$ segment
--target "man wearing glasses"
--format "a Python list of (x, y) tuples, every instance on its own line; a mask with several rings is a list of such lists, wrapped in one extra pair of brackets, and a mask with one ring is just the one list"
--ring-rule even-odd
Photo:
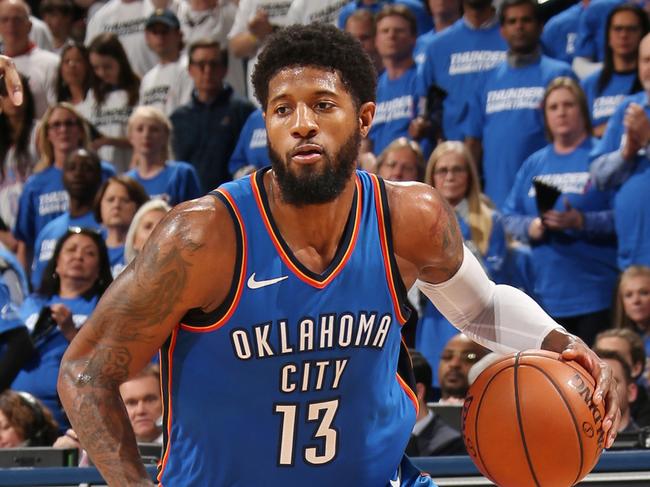
[(216, 41), (204, 39), (192, 43), (189, 48), (189, 71), (194, 83), (194, 89), (190, 102), (180, 107), (172, 113), (171, 118), (173, 126), (173, 147), (177, 160), (186, 161), (192, 164), (198, 172), (203, 191), (206, 192), (231, 179), (228, 169), (228, 162), (237, 142), (239, 134), (248, 116), (254, 109), (252, 103), (234, 94), (233, 89), (223, 81), (227, 71), (227, 53)]

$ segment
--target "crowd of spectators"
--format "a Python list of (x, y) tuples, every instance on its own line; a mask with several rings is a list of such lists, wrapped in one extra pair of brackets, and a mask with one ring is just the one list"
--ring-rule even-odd
[[(270, 163), (262, 109), (254, 98), (249, 74), (267, 37), (290, 23), (331, 22), (357, 38), (377, 69), (377, 105), (373, 126), (358, 155), (359, 167), (393, 181), (418, 181), (435, 187), (456, 213), (464, 240), (494, 281), (515, 285), (533, 296), (553, 318), (593, 346), (614, 368), (625, 401), (624, 430), (650, 426), (647, 355), (650, 351), (650, 211), (643, 201), (650, 179), (650, 4), (613, 0), (582, 0), (547, 20), (532, 0), (459, 0), (67, 0), (0, 0), (0, 52), (14, 60), (25, 88), (24, 103), (15, 107), (0, 84), (0, 446), (51, 444), (60, 433), (59, 445), (78, 447), (55, 391), (60, 357), (109, 284), (137, 255), (158, 222), (176, 204), (201, 196), (228, 180), (244, 177)], [(412, 317), (404, 331), (413, 354), (420, 403), (454, 392), (462, 401), (469, 367), (482, 356), (417, 290), (411, 290)], [(146, 409), (143, 402), (160, 402), (160, 396), (145, 393), (157, 371), (155, 366), (137, 378), (122, 391), (135, 429), (147, 441), (159, 441), (161, 405)], [(414, 455), (463, 451), (459, 436), (438, 422), (424, 406), (408, 451)]]

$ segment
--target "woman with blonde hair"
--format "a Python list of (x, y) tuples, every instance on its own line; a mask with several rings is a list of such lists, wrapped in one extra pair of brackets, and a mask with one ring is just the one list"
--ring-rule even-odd
[(132, 169), (125, 174), (140, 183), (145, 189), (151, 198), (161, 198), (173, 206), (181, 202), (198, 197), (202, 195), (196, 171), (190, 163), (171, 160), (170, 138), (172, 129), (170, 121), (162, 111), (152, 106), (139, 106), (129, 118), (127, 128), (127, 136), (133, 148), (133, 154), (131, 164)]
[(550, 143), (530, 156), (523, 164), (503, 208), (506, 230), (516, 238), (530, 244), (534, 294), (544, 309), (570, 332), (579, 336), (590, 346), (596, 334), (606, 328), (610, 320), (610, 306), (618, 273), (616, 263), (616, 244), (612, 206), (613, 193), (600, 191), (590, 185), (590, 153), (593, 147), (588, 107), (584, 93), (576, 81), (567, 77), (558, 77), (548, 85), (542, 102), (545, 130)]
[[(498, 282), (505, 282), (504, 266), (507, 250), (506, 238), (500, 214), (492, 208), (487, 197), (481, 193), (480, 181), (474, 160), (470, 152), (462, 142), (454, 141), (440, 143), (430, 156), (424, 176), (424, 182), (434, 187), (455, 211), (465, 244), (477, 257), (492, 279)], [(430, 364), (436, 364), (433, 368), (433, 386), (438, 387), (437, 367), (445, 345), (458, 331), (431, 303), (428, 299), (424, 299), (420, 318), (416, 331), (416, 349), (425, 356)]]
[[(41, 120), (37, 138), (37, 146), (40, 152), (40, 158), (33, 170), (34, 174), (27, 180), (20, 198), (14, 234), (20, 242), (18, 254), (23, 265), (30, 263), (34, 245), (38, 234), (45, 225), (68, 210), (68, 196), (63, 185), (63, 165), (68, 156), (80, 148), (89, 149), (89, 130), (87, 122), (70, 103), (60, 102), (48, 108)], [(113, 176), (115, 171), (110, 164), (102, 162), (102, 178)]]
[(148, 201), (141, 206), (135, 214), (129, 227), (125, 240), (124, 258), (126, 266), (136, 257), (141, 250), (157, 224), (172, 208), (162, 199), (154, 199)]
[(425, 173), (424, 182), (436, 188), (441, 195), (455, 210), (466, 245), (473, 250), (493, 280), (501, 281), (507, 249), (505, 235), (500, 214), (494, 209), (489, 200), (481, 191), (480, 181), (473, 157), (465, 145), (458, 141), (447, 141), (438, 145), (429, 158)]
[(616, 297), (614, 316), (614, 327), (633, 330), (643, 338), (647, 355), (650, 356), (650, 267), (639, 265), (634, 265), (629, 267), (620, 275)]

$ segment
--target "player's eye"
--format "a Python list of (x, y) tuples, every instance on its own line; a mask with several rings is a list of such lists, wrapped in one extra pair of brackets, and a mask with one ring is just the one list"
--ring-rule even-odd
[(334, 107), (334, 104), (330, 102), (325, 101), (321, 101), (316, 104), (316, 108), (319, 110), (323, 111), (328, 110)]

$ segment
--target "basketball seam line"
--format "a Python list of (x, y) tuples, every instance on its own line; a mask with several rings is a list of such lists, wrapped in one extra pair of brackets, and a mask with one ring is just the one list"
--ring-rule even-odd
[(523, 447), (528, 466), (536, 486), (541, 487), (532, 464), (532, 461), (530, 457), (523, 428), (523, 423), (521, 415), (518, 382), (518, 374), (520, 353), (516, 353), (513, 371), (514, 375), (515, 408)]
[(580, 478), (584, 464), (584, 452), (581, 433), (578, 427), (577, 419), (567, 400), (563, 395), (562, 391), (550, 375), (540, 367), (532, 364), (524, 364), (528, 367), (534, 368), (543, 374), (549, 381), (557, 391), (565, 405), (573, 421), (574, 427), (576, 431), (580, 452), (580, 464), (578, 473), (572, 485), (576, 484)]

